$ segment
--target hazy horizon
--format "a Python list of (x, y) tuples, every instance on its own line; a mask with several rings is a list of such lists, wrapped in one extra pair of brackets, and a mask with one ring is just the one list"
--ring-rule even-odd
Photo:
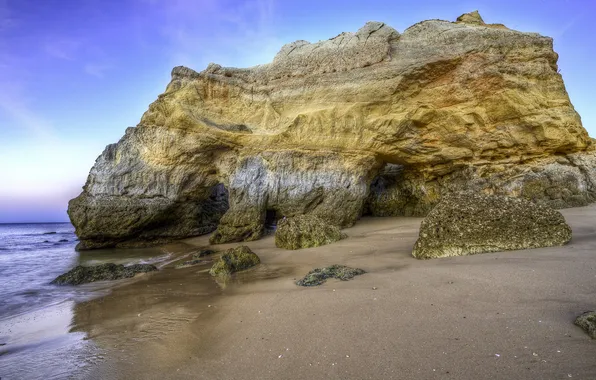
[(441, 19), (453, 21), (461, 14), (477, 9), (487, 23), (502, 23), (510, 28), (553, 37), (555, 50), (559, 55), (559, 67), (572, 102), (591, 136), (596, 136), (596, 111), (592, 99), (596, 76), (591, 64), (596, 58), (596, 27), (589, 22), (596, 17), (596, 5), (580, 1), (542, 0), (520, 1), (442, 1), (394, 2), (371, 0), (364, 3), (359, 1), (289, 1), (259, 0), (243, 1), (141, 0), (105, 1), (45, 0), (0, 0), (0, 86), (3, 90), (0, 94), (0, 223), (68, 222), (66, 211), (68, 200), (78, 195), (95, 160), (107, 145), (118, 141), (127, 127), (136, 125), (147, 108), (166, 88), (173, 66), (184, 65), (201, 72), (211, 61), (225, 66), (246, 67), (269, 62), (284, 44), (301, 39), (313, 42), (329, 39), (345, 31), (356, 31), (367, 21), (382, 21), (402, 32), (409, 26), (426, 19)]

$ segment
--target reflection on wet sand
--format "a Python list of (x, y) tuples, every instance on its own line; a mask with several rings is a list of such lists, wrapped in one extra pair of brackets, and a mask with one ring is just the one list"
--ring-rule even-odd
[[(44, 302), (30, 306), (23, 311), (0, 319), (0, 379), (40, 379), (87, 378), (86, 372), (91, 365), (102, 361), (104, 357), (102, 351), (96, 346), (89, 333), (76, 326), (79, 304), (91, 300), (100, 300), (114, 289), (131, 287), (138, 281), (147, 281), (149, 277), (138, 276), (132, 279), (107, 282), (97, 282), (74, 287), (68, 286), (57, 286), (45, 284), (35, 292), (36, 297), (44, 297), (54, 301), (50, 303)], [(102, 250), (83, 252), (76, 259), (73, 265), (95, 265), (108, 262), (125, 263), (154, 263), (159, 266), (166, 265), (177, 258), (188, 254), (197, 247), (182, 243), (177, 243), (160, 247), (141, 249), (119, 250)]]
[(249, 284), (258, 284), (267, 290), (268, 281), (292, 275), (294, 269), (288, 266), (262, 265), (231, 276), (215, 278), (207, 274), (214, 257), (205, 257), (202, 263), (190, 267), (176, 268), (176, 261), (182, 261), (197, 250), (189, 250), (184, 254), (180, 254), (159, 272), (137, 277), (133, 283), (114, 289), (110, 295), (78, 304), (75, 308), (74, 330), (85, 332), (87, 336), (112, 353), (110, 362), (97, 364), (95, 374), (96, 378), (117, 378), (122, 374), (135, 374), (139, 362), (151, 357), (151, 367), (156, 366), (166, 372), (187, 362), (189, 352), (195, 355), (205, 342), (211, 341), (213, 337), (209, 338), (209, 331), (225, 311), (225, 300), (233, 297), (238, 287)]
[(84, 333), (69, 334), (69, 329), (72, 324), (74, 301), (67, 301), (9, 318), (0, 321), (0, 339), (7, 341), (0, 349), (0, 377), (4, 379), (58, 379), (70, 376), (81, 376), (88, 366), (101, 359), (101, 354), (91, 341), (86, 341)]
[[(411, 249), (417, 236), (420, 218), (367, 218), (346, 231), (348, 238), (327, 246), (296, 251), (277, 250), (271, 236), (246, 244), (261, 257), (262, 264), (251, 270), (236, 274), (226, 280), (211, 278), (207, 273), (210, 262), (176, 270), (174, 262), (161, 271), (114, 290), (109, 296), (77, 305), (75, 309), (76, 331), (85, 331), (106, 354), (106, 359), (94, 365), (85, 376), (90, 379), (201, 379), (414, 378), (418, 379), (461, 378), (489, 379), (495, 377), (523, 379), (548, 378), (596, 378), (595, 347), (582, 331), (571, 323), (576, 314), (594, 306), (593, 268), (596, 264), (596, 234), (590, 223), (596, 213), (596, 207), (563, 210), (574, 231), (574, 239), (569, 246), (422, 261), (411, 258)], [(365, 269), (367, 273), (349, 281), (330, 280), (318, 288), (299, 288), (293, 282), (313, 268), (338, 264)], [(207, 246), (206, 236), (186, 241), (197, 249)], [(221, 251), (239, 244), (227, 244), (215, 247)]]

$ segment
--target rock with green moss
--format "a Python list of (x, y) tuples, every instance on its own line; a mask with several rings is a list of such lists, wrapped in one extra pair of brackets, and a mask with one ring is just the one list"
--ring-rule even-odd
[(561, 213), (544, 205), (540, 205), (524, 199), (495, 195), (485, 195), (468, 192), (446, 195), (422, 222), (418, 239), (413, 250), (413, 256), (420, 259), (467, 255), (480, 253), (564, 245), (571, 240), (572, 232)]
[(215, 232), (210, 236), (210, 244), (219, 244), (233, 242), (251, 241), (260, 239), (263, 235), (264, 231), (264, 218), (262, 213), (249, 209), (243, 209), (239, 210), (231, 210), (222, 217), (220, 223)]
[(235, 272), (241, 271), (257, 265), (260, 261), (259, 257), (246, 246), (239, 246), (225, 251), (217, 261), (213, 265), (209, 272), (213, 276), (229, 275)]
[(297, 281), (296, 284), (300, 286), (305, 286), (305, 287), (321, 285), (329, 278), (335, 278), (344, 281), (349, 280), (358, 275), (366, 273), (364, 270), (357, 268), (353, 268), (341, 265), (332, 265), (327, 267), (316, 268), (311, 271), (303, 278)]
[(277, 228), (275, 235), (275, 243), (277, 247), (294, 250), (297, 249), (315, 247), (333, 243), (345, 237), (341, 232), (338, 226), (332, 225), (317, 216), (307, 214), (289, 218), (285, 218), (278, 221)]
[(78, 285), (98, 281), (115, 280), (134, 277), (137, 273), (145, 273), (159, 270), (154, 265), (148, 264), (136, 264), (128, 266), (125, 266), (121, 264), (108, 263), (90, 267), (78, 266), (66, 273), (59, 276), (51, 282), (52, 284), (63, 285)]
[(583, 314), (576, 318), (574, 324), (582, 328), (592, 339), (596, 339), (596, 311), (590, 311)]

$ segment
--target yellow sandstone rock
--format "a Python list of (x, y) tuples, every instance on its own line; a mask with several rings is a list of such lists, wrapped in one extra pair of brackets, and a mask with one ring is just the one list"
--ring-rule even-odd
[(222, 67), (213, 63), (200, 73), (185, 67), (174, 67), (170, 84), (145, 113), (137, 127), (128, 129), (119, 143), (108, 146), (93, 167), (82, 194), (70, 203), (69, 214), (84, 248), (143, 244), (212, 232), (219, 225), (212, 242), (249, 240), (261, 237), (267, 211), (288, 217), (311, 213), (337, 226), (351, 226), (364, 211), (377, 215), (425, 215), (444, 193), (467, 187), (482, 192), (525, 197), (557, 207), (575, 206), (593, 201), (596, 194), (596, 162), (591, 141), (570, 101), (559, 73), (552, 38), (486, 24), (477, 12), (462, 15), (455, 23), (435, 19), (415, 24), (401, 34), (384, 23), (369, 22), (355, 33), (343, 33), (329, 40), (316, 43), (299, 41), (284, 45), (271, 63), (244, 69)]

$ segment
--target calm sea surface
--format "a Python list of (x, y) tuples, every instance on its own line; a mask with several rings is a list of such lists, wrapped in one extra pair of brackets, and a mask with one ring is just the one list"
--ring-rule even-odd
[(108, 293), (112, 284), (96, 283), (75, 287), (49, 285), (53, 279), (77, 265), (93, 265), (106, 262), (125, 263), (147, 263), (163, 261), (170, 255), (161, 248), (126, 250), (98, 250), (79, 254), (74, 249), (78, 242), (71, 223), (50, 224), (0, 224), (0, 379), (47, 379), (84, 378), (85, 367), (102, 358), (101, 351), (81, 332), (71, 332), (75, 304)]

